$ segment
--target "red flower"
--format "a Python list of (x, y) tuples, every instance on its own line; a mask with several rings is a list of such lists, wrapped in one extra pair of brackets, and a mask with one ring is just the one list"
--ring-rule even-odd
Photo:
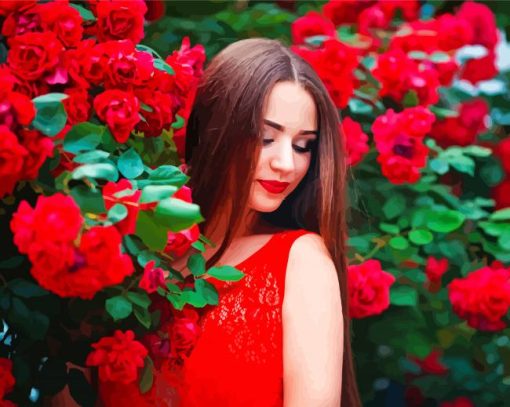
[(328, 19), (323, 17), (320, 13), (313, 11), (309, 11), (303, 16), (296, 19), (291, 25), (291, 34), (293, 43), (299, 45), (305, 43), (305, 38), (320, 35), (336, 38), (336, 29), (334, 24)]
[(496, 58), (495, 51), (489, 50), (486, 56), (479, 58), (472, 58), (467, 61), (462, 69), (461, 74), (461, 79), (464, 79), (475, 85), (481, 81), (493, 79), (498, 73), (496, 65)]
[(441, 351), (435, 350), (430, 352), (428, 356), (422, 359), (419, 358), (412, 355), (409, 359), (419, 365), (423, 373), (427, 374), (436, 375), (442, 375), (446, 374), (449, 370), (447, 366), (443, 365), (439, 359), (441, 356)]
[(143, 0), (127, 1), (120, 0), (113, 2), (98, 2), (96, 6), (97, 24), (97, 37), (99, 41), (119, 40), (128, 39), (137, 44), (144, 36), (144, 30), (143, 28), (144, 18), (147, 8)]
[(59, 62), (59, 57), (63, 48), (53, 32), (31, 33), (32, 32), (10, 38), (8, 42), (10, 48), (7, 57), (7, 62), (13, 73), (19, 77), (26, 80), (36, 80), (49, 73), (56, 67)]
[(143, 289), (150, 294), (156, 292), (159, 287), (165, 288), (165, 280), (169, 273), (166, 271), (158, 267), (154, 267), (155, 265), (155, 261), (149, 261), (145, 266), (142, 279), (140, 280), (139, 287)]
[[(1, 89), (0, 87), (0, 125), (4, 125), (15, 132), (19, 126), (27, 126), (32, 122), (35, 117), (35, 108), (30, 98), (23, 94), (11, 90), (15, 84), (8, 79), (15, 79), (11, 76), (8, 76), (0, 82)], [(10, 71), (5, 73), (9, 75)], [(3, 76), (4, 73), (0, 72)]]
[(72, 125), (83, 122), (88, 121), (91, 115), (91, 105), (89, 99), (89, 95), (86, 89), (82, 88), (68, 88), (64, 92), (70, 96), (62, 101), (65, 108), (67, 115), (67, 124)]
[(418, 19), (420, 4), (419, 6), (418, 0), (392, 0), (390, 1), (379, 1), (378, 5), (379, 5), (386, 15), (390, 22), (394, 17), (397, 11), (400, 11), (405, 20), (409, 21)]
[(0, 198), (12, 192), (17, 182), (22, 178), (23, 172), (23, 164), (28, 152), (23, 146), (19, 144), (17, 137), (5, 126), (0, 126)]
[(144, 359), (147, 355), (147, 350), (140, 342), (136, 341), (133, 331), (127, 330), (125, 333), (119, 330), (115, 330), (114, 336), (102, 338), (91, 346), (95, 349), (88, 355), (86, 362), (86, 366), (97, 366), (99, 371), (99, 379), (104, 382), (111, 381), (126, 384), (134, 382), (138, 376), (138, 369), (144, 366)]
[(156, 21), (165, 15), (165, 2), (162, 0), (149, 0), (151, 1), (146, 1), (147, 11), (145, 15), (145, 19), (150, 22)]
[(460, 318), (467, 320), (468, 325), (476, 329), (487, 331), (498, 331), (503, 329), (508, 325), (500, 319), (505, 316), (510, 306), (510, 270), (502, 268), (498, 269), (493, 269), (489, 267), (484, 267), (480, 269), (472, 272), (465, 277), (454, 279), (448, 286), (449, 297), (454, 311)]
[(341, 135), (345, 138), (346, 144), (346, 148), (348, 155), (348, 165), (354, 166), (358, 164), (369, 150), (368, 141), (368, 136), (363, 131), (360, 124), (356, 122), (349, 117), (345, 117), (340, 126)]
[(0, 2), (0, 16), (7, 16), (12, 13), (16, 12), (20, 12), (24, 9), (27, 9), (33, 6), (36, 2), (36, 0), (4, 0)]
[(322, 10), (324, 15), (329, 19), (337, 26), (343, 24), (352, 24), (357, 22), (358, 17), (362, 10), (374, 4), (375, 0), (331, 0), (324, 5)]
[(502, 140), (498, 143), (494, 152), (497, 157), (499, 157), (502, 166), (506, 174), (510, 174), (510, 137), (507, 136), (507, 137)]
[(357, 80), (353, 73), (358, 64), (358, 55), (357, 51), (335, 39), (328, 39), (322, 43), (321, 49), (312, 50), (302, 47), (293, 46), (291, 49), (311, 64), (325, 85), (335, 105), (340, 108), (346, 107), (349, 100), (353, 93), (354, 89), (357, 84)]
[(352, 265), (348, 267), (348, 276), (350, 311), (352, 318), (363, 318), (381, 313), (389, 307), (389, 293), (390, 287), (395, 281), (395, 277), (389, 273), (382, 271), (380, 261), (371, 259), (359, 265)]
[(185, 360), (190, 354), (201, 334), (201, 330), (198, 324), (199, 315), (195, 310), (186, 307), (179, 313), (176, 314), (173, 323), (170, 325), (171, 329), (170, 336), (171, 356), (178, 359)]
[(138, 100), (133, 94), (119, 90), (108, 90), (95, 97), (94, 101), (94, 107), (99, 118), (104, 122), (106, 122), (114, 138), (120, 143), (126, 142), (135, 126), (140, 121), (139, 114), (139, 104)]
[(441, 283), (442, 275), (448, 270), (449, 264), (448, 259), (446, 258), (437, 259), (436, 257), (429, 256), (427, 260), (426, 269), (425, 268), (426, 275), (430, 283)]
[(146, 137), (156, 137), (161, 135), (163, 129), (168, 129), (174, 120), (173, 108), (174, 106), (174, 100), (172, 96), (158, 91), (143, 90), (136, 93), (136, 94), (140, 101), (149, 107), (149, 109), (142, 107), (140, 110), (141, 115), (144, 117), (145, 121), (140, 121), (136, 128), (139, 131), (143, 132)]
[[(45, 25), (40, 12), (41, 8), (41, 5), (30, 5), (30, 7), (26, 7), (22, 12), (13, 12), (7, 15), (3, 23), (1, 33), (7, 38), (24, 34), (30, 32), (39, 32), (44, 31)], [(1, 13), (1, 6), (0, 4), (0, 15)]]
[(501, 183), (492, 188), (491, 193), (491, 197), (496, 201), (495, 209), (497, 210), (506, 208), (510, 207), (510, 177), (507, 176)]
[(52, 140), (36, 130), (20, 130), (20, 137), (24, 146), (28, 153), (24, 160), (22, 179), (27, 180), (32, 180), (37, 178), (40, 169), (48, 157), (53, 157), (53, 151), (54, 145)]
[[(175, 78), (170, 76), (170, 80), (178, 94), (182, 97), (186, 97), (187, 93), (195, 86), (203, 74), (203, 66), (206, 58), (204, 46), (200, 44), (190, 47), (190, 42), (189, 37), (183, 37), (180, 49), (173, 51), (171, 55), (167, 57), (165, 61), (175, 70)], [(159, 89), (164, 91), (164, 87)]]
[(440, 403), (439, 407), (475, 407), (475, 406), (472, 401), (468, 398), (463, 396), (459, 397), (458, 397), (452, 401)]
[[(126, 179), (123, 179), (116, 183), (108, 182), (103, 188), (103, 196), (105, 204), (105, 208), (108, 210), (117, 203), (124, 204), (128, 211), (127, 217), (114, 225), (122, 235), (133, 234), (135, 233), (138, 214), (140, 208), (138, 204), (141, 194), (141, 190), (136, 190), (129, 193), (129, 190), (132, 190), (132, 183)], [(119, 198), (115, 196), (118, 193), (123, 192)]]
[(498, 35), (495, 15), (487, 5), (471, 1), (465, 1), (461, 6), (456, 17), (466, 20), (471, 27), (474, 33), (471, 44), (477, 44), (485, 46), (489, 49), (493, 49), (496, 45), (498, 41)]
[(15, 383), (15, 379), (12, 373), (12, 367), (13, 365), (11, 360), (6, 358), (0, 358), (0, 403), (5, 396), (5, 395), (13, 390)]
[(443, 51), (454, 51), (472, 42), (473, 38), (473, 30), (468, 21), (457, 16), (446, 13), (437, 18), (438, 48)]
[(79, 12), (68, 4), (63, 2), (44, 3), (40, 5), (40, 14), (47, 28), (55, 33), (64, 46), (69, 47), (76, 46), (81, 39), (83, 34), (83, 28), (82, 26), (83, 20)]

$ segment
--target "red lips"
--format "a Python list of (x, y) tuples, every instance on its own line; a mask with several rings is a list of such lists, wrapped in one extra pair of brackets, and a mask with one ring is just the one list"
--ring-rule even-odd
[(277, 194), (282, 192), (287, 188), (290, 183), (286, 182), (271, 181), (265, 180), (258, 180), (258, 181), (268, 192)]

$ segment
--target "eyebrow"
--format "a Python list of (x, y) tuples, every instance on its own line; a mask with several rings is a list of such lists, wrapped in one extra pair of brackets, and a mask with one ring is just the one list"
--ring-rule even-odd
[[(263, 119), (264, 123), (280, 131), (285, 131), (285, 127), (282, 125), (267, 119)], [(319, 134), (318, 130), (300, 130), (298, 134), (301, 135), (315, 134), (317, 137)]]

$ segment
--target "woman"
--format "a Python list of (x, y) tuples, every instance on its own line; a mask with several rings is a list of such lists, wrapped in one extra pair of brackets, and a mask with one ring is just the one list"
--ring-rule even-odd
[[(214, 57), (204, 74), (188, 121), (186, 141), (186, 160), (194, 202), (200, 205), (205, 220), (200, 230), (218, 245), (204, 253), (208, 265), (236, 265), (246, 276), (237, 283), (222, 283), (212, 279), (220, 294), (220, 304), (206, 313), (202, 322), (202, 335), (184, 367), (182, 401), (184, 406), (206, 405), (231, 406), (361, 406), (356, 384), (350, 342), (345, 246), (346, 236), (344, 187), (345, 181), (345, 153), (340, 139), (338, 113), (320, 79), (307, 63), (275, 40), (255, 38), (235, 42)], [(183, 269), (187, 256), (174, 264), (177, 269)]]

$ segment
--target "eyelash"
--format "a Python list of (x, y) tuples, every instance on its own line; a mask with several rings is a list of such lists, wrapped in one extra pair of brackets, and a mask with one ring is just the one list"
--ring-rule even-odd
[[(304, 154), (311, 151), (315, 143), (315, 140), (312, 140), (308, 142), (306, 147), (301, 147), (294, 145), (293, 146), (295, 151), (300, 154)], [(264, 146), (269, 144), (273, 142), (273, 139), (263, 139), (263, 144)]]

